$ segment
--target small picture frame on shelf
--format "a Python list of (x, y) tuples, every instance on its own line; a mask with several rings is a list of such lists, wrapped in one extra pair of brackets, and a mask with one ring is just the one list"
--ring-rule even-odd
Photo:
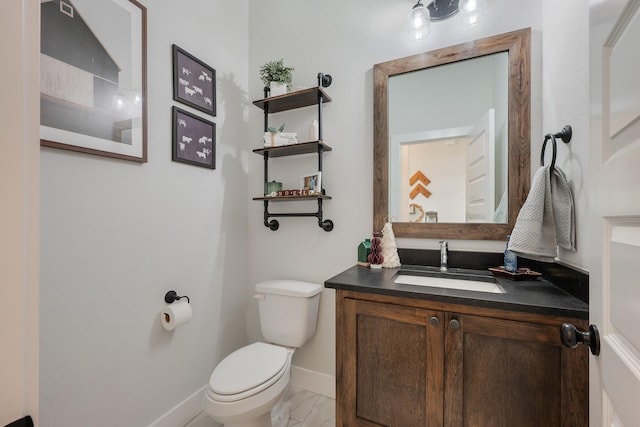
[(317, 172), (301, 176), (301, 186), (302, 194), (309, 195), (317, 194), (321, 194), (321, 188), (322, 190), (321, 181), (321, 172)]
[(215, 169), (216, 124), (179, 108), (174, 106), (172, 107), (173, 125), (173, 133), (172, 160), (175, 161), (211, 169)]
[(216, 117), (216, 71), (211, 67), (179, 47), (173, 43), (172, 47), (173, 59), (173, 99), (184, 104)]

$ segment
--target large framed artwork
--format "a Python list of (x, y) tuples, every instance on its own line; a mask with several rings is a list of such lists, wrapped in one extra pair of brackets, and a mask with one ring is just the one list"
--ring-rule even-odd
[(147, 162), (146, 34), (146, 8), (135, 0), (41, 0), (41, 145), (140, 162)]
[(179, 108), (174, 106), (172, 107), (173, 117), (172, 160), (175, 161), (211, 169), (215, 169), (216, 124)]
[(173, 63), (173, 96), (174, 100), (216, 117), (216, 71), (211, 67), (179, 47), (176, 44), (172, 45)]

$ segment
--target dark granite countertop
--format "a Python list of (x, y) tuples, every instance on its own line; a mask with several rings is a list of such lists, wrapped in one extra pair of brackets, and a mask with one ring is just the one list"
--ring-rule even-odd
[[(473, 306), (547, 315), (562, 316), (583, 319), (589, 319), (589, 308), (587, 304), (544, 279), (513, 281), (505, 278), (495, 277), (496, 281), (506, 292), (502, 294), (399, 284), (394, 283), (394, 277), (401, 271), (412, 269), (417, 271), (424, 270), (438, 271), (432, 267), (404, 265), (400, 268), (376, 270), (356, 265), (325, 281), (325, 287), (335, 289), (400, 297), (435, 301), (444, 303), (461, 304)], [(488, 270), (465, 270), (479, 276), (494, 277)]]

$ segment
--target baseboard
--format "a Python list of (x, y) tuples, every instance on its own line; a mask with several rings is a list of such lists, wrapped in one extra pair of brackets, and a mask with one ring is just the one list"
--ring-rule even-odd
[(293, 387), (305, 390), (334, 399), (335, 399), (335, 393), (336, 381), (334, 376), (302, 368), (295, 366), (291, 366), (291, 378), (290, 385)]
[(147, 427), (169, 427), (184, 426), (187, 424), (203, 410), (203, 399), (206, 387), (205, 385), (181, 402), (172, 408)]

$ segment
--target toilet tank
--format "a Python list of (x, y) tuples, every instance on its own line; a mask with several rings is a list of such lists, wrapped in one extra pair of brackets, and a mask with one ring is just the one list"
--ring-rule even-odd
[(259, 302), (259, 312), (261, 328), (264, 339), (270, 343), (297, 348), (302, 346), (315, 332), (316, 328), (320, 294), (322, 290), (322, 285), (294, 280), (270, 280), (255, 284), (256, 296)]

